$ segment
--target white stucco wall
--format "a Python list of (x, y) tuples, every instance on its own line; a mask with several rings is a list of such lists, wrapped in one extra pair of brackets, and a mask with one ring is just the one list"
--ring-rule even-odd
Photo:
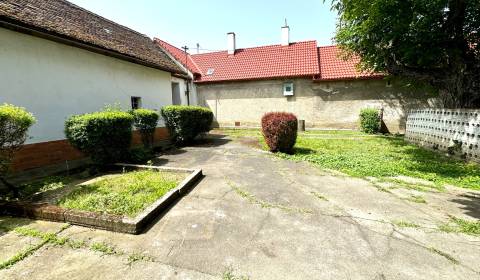
[[(172, 76), (172, 80), (171, 78), (172, 83), (178, 83), (180, 88), (181, 105), (188, 105), (187, 98), (186, 93), (185, 95), (186, 89), (186, 83), (187, 83), (185, 79), (178, 78)], [(198, 104), (197, 97), (196, 87), (194, 83), (190, 82), (189, 83), (189, 104), (192, 105), (196, 105)]]
[(142, 107), (159, 110), (163, 106), (171, 104), (172, 100), (171, 87), (171, 73), (135, 64), (40, 38), (0, 28), (0, 104), (5, 102), (24, 107), (35, 115), (37, 122), (29, 131), (30, 138), (27, 143), (34, 143), (64, 139), (64, 121), (70, 115), (96, 111), (108, 104), (119, 103), (125, 110), (130, 108), (131, 96), (138, 96), (142, 98)]

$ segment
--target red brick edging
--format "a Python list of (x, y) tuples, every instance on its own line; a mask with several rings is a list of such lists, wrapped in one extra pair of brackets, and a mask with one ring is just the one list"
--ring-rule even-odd
[(71, 224), (131, 234), (138, 234), (142, 232), (150, 222), (158, 216), (161, 212), (165, 210), (178, 198), (187, 192), (203, 175), (201, 169), (191, 169), (168, 167), (163, 167), (123, 164), (116, 164), (120, 167), (139, 169), (153, 169), (169, 171), (190, 173), (190, 175), (181, 182), (177, 187), (170, 191), (152, 204), (136, 217), (132, 219), (118, 215), (107, 214), (62, 208), (52, 204), (44, 203), (20, 202), (0, 202), (0, 214), (31, 218), (36, 219), (70, 223)]

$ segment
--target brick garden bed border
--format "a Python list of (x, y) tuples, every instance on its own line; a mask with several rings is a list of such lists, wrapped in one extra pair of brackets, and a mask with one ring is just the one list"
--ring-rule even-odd
[(140, 165), (126, 164), (116, 164), (117, 167), (128, 169), (153, 169), (161, 171), (165, 171), (185, 173), (190, 173), (179, 185), (161, 197), (134, 218), (130, 218), (119, 215), (105, 214), (87, 211), (68, 209), (47, 203), (20, 202), (0, 202), (0, 214), (4, 215), (8, 215), (60, 222), (64, 222), (72, 224), (123, 233), (136, 234), (140, 234), (146, 227), (151, 222), (162, 212), (169, 208), (174, 201), (189, 191), (192, 186), (203, 176), (201, 169), (194, 169)]

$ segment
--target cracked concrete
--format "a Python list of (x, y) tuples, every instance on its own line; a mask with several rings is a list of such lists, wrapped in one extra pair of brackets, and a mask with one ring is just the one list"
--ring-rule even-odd
[[(106, 256), (90, 250), (46, 245), (30, 256), (6, 270), (0, 270), (0, 279), (221, 279), (223, 273), (230, 268), (253, 279), (480, 279), (480, 237), (440, 232), (436, 226), (448, 220), (450, 213), (475, 220), (477, 192), (455, 189), (442, 193), (422, 193), (428, 203), (423, 204), (407, 201), (403, 198), (411, 193), (394, 189), (389, 193), (380, 191), (369, 181), (323, 171), (306, 163), (282, 160), (235, 140), (217, 138), (202, 145), (180, 149), (161, 156), (158, 161), (166, 166), (202, 168), (205, 176), (194, 189), (154, 222), (145, 233), (136, 236), (72, 226), (62, 231), (59, 235), (75, 240), (85, 240), (89, 242), (105, 242), (128, 254), (139, 253), (151, 256), (154, 261), (138, 261), (128, 266), (124, 258), (113, 255)], [(279, 205), (294, 209), (308, 209), (312, 212), (288, 211), (281, 207), (264, 207), (243, 197), (232, 188), (232, 184), (268, 205)], [(2, 252), (11, 241), (24, 245), (27, 241), (9, 231), (0, 237)], [(421, 228), (402, 228), (391, 224), (394, 219), (418, 224)], [(57, 231), (61, 224), (40, 222), (48, 226), (44, 230)], [(474, 202), (463, 206), (458, 201), (467, 197)], [(21, 220), (27, 227), (39, 222)], [(320, 194), (328, 200), (319, 199), (314, 193)]]

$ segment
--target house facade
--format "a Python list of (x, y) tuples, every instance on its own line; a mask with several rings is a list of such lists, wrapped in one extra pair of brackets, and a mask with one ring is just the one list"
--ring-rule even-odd
[[(25, 0), (0, 1), (0, 99), (0, 103), (9, 103), (26, 108), (35, 115), (37, 122), (29, 131), (29, 138), (24, 147), (16, 156), (13, 166), (16, 171), (48, 166), (57, 167), (73, 167), (85, 157), (69, 144), (64, 135), (64, 122), (69, 116), (101, 110), (106, 105), (115, 105), (127, 109), (141, 107), (158, 111), (163, 106), (172, 104), (174, 97), (178, 97), (178, 103), (187, 105), (188, 101), (179, 94), (174, 96), (172, 89), (184, 84), (189, 79), (187, 73), (148, 37), (137, 32), (103, 18), (66, 1), (60, 0), (43, 1)], [(160, 142), (166, 140), (169, 134), (161, 122), (155, 134), (155, 141)], [(140, 143), (139, 135), (134, 134), (134, 143)]]
[(190, 55), (159, 39), (154, 40), (176, 59), (184, 61), (184, 65), (194, 76), (194, 82), (198, 97), (198, 103), (209, 108), (214, 112), (216, 124), (221, 127), (241, 126), (258, 127), (264, 113), (274, 111), (284, 111), (294, 113), (300, 119), (305, 120), (306, 128), (333, 129), (358, 129), (358, 115), (362, 108), (372, 107), (382, 109), (385, 128), (392, 133), (405, 131), (405, 113), (411, 108), (422, 107), (432, 101), (422, 97), (425, 92), (398, 80), (388, 79), (381, 73), (359, 72), (356, 67), (359, 58), (342, 59), (340, 50), (335, 46), (317, 47), (317, 41), (290, 42), (290, 31), (288, 25), (281, 28), (281, 44), (275, 45), (240, 49), (236, 48), (235, 33), (227, 33), (227, 51)]

